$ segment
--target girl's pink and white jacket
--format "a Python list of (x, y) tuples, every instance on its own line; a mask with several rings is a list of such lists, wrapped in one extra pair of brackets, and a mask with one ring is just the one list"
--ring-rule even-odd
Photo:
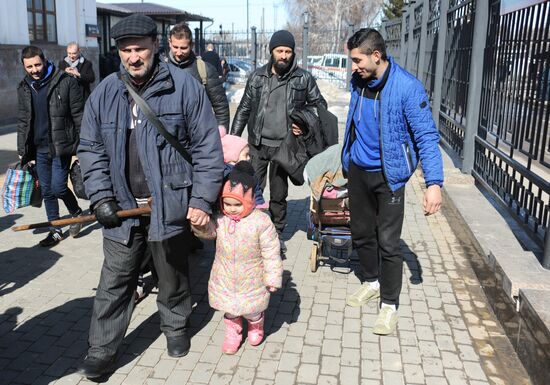
[(211, 226), (210, 231), (214, 230), (217, 236), (216, 245), (216, 253), (210, 276), (208, 288), (210, 307), (235, 315), (244, 315), (262, 312), (268, 307), (270, 295), (267, 286), (281, 288), (283, 269), (280, 253), (279, 239), (272, 221), (267, 214), (255, 209), (246, 217), (236, 220), (224, 215), (218, 216), (215, 221), (215, 229)]

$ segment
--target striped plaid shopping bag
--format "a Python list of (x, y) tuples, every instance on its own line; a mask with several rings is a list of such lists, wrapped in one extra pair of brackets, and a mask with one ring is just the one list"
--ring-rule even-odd
[(1, 193), (2, 204), (4, 211), (8, 214), (12, 214), (16, 209), (30, 205), (33, 191), (36, 185), (33, 174), (24, 168), (23, 169), (19, 163), (14, 166), (9, 166), (6, 172), (6, 178)]

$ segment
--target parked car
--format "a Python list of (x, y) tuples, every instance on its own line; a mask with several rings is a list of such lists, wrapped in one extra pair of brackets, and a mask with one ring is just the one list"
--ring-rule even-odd
[(241, 84), (246, 83), (248, 77), (252, 71), (252, 65), (249, 63), (242, 60), (234, 59), (226, 59), (229, 66), (229, 71), (227, 74), (226, 81), (231, 84)]

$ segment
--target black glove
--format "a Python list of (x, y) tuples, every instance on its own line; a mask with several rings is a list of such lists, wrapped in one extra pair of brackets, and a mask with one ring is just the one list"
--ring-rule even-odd
[(118, 227), (122, 224), (122, 220), (116, 214), (117, 211), (122, 210), (114, 200), (108, 200), (95, 207), (94, 211), (97, 221), (101, 224), (107, 229)]

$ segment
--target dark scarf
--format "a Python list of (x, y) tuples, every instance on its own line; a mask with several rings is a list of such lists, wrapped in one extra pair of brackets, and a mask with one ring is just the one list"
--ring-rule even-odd
[(185, 68), (189, 66), (195, 62), (196, 61), (196, 57), (193, 51), (192, 50), (189, 56), (186, 60), (179, 62), (175, 59), (172, 53), (173, 52), (169, 50), (168, 57), (171, 63), (179, 67), (180, 68)]
[(47, 61), (46, 64), (47, 67), (45, 72), (42, 78), (38, 80), (35, 80), (29, 75), (26, 76), (25, 79), (30, 87), (37, 93), (39, 89), (43, 87), (49, 83), (55, 70), (55, 66), (51, 61)]

